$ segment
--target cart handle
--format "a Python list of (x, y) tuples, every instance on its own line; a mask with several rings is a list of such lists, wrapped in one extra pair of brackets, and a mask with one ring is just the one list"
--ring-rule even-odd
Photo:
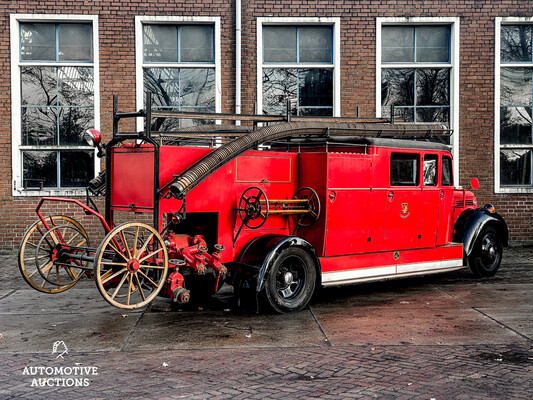
[(89, 207), (77, 200), (68, 198), (46, 197), (42, 197), (36, 209), (36, 212), (39, 218), (47, 230), (50, 230), (50, 228), (46, 222), (45, 218), (41, 215), (40, 209), (45, 202), (48, 201), (62, 202), (73, 203), (77, 205), (83, 209), (86, 213), (91, 214), (95, 216), (99, 219), (107, 234), (111, 231), (111, 227), (107, 223), (102, 215), (93, 209)]

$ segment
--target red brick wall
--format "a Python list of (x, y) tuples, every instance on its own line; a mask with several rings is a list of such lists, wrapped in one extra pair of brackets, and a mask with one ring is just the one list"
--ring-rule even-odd
[[(460, 17), (460, 99), (460, 184), (467, 186), (470, 177), (478, 177), (482, 186), (476, 193), (481, 203), (492, 202), (506, 219), (511, 229), (511, 239), (514, 243), (533, 242), (533, 194), (494, 194), (494, 97), (494, 17), (532, 17), (533, 13), (530, 1), (471, 0), (421, 1), (417, 0), (391, 1), (321, 0), (317, 1), (277, 0), (253, 1), (243, 0), (242, 23), (242, 113), (251, 113), (256, 100), (256, 17), (339, 17), (341, 21), (341, 107), (342, 115), (355, 115), (356, 106), (360, 108), (362, 117), (373, 117), (375, 113), (375, 30), (377, 17)], [(105, 138), (109, 137), (112, 126), (112, 94), (119, 94), (120, 110), (134, 110), (136, 106), (135, 93), (135, 42), (134, 21), (136, 15), (221, 16), (222, 92), (222, 112), (234, 112), (235, 40), (234, 30), (235, 14), (233, 1), (210, 0), (144, 1), (139, 0), (90, 2), (82, 1), (32, 1), (0, 2), (0, 20), (3, 27), (8, 27), (10, 13), (53, 14), (90, 14), (99, 16), (101, 129)], [(23, 198), (11, 196), (11, 103), (9, 29), (3, 29), (0, 35), (0, 102), (4, 107), (0, 120), (0, 213), (2, 220), (0, 227), (0, 249), (17, 247), (27, 225), (36, 219), (33, 211), (39, 197)], [(57, 211), (69, 215), (73, 210), (64, 209)], [(94, 222), (90, 227), (99, 231), (98, 224)]]

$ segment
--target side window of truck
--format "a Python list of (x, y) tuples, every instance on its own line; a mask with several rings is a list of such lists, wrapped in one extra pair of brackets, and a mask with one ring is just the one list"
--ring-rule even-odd
[(424, 155), (423, 174), (423, 178), (424, 186), (437, 186), (438, 174), (437, 170), (438, 166), (438, 155)]
[(444, 186), (453, 186), (452, 162), (451, 158), (447, 156), (443, 156), (442, 159), (442, 164), (441, 185)]
[(391, 160), (390, 183), (391, 186), (418, 186), (420, 173), (419, 174), (420, 154), (398, 153), (391, 153)]

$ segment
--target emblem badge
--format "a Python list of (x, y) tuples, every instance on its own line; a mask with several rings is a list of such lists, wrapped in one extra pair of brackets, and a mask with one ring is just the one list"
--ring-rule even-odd
[(404, 218), (408, 217), (410, 213), (409, 214), (408, 203), (402, 203), (401, 212), (401, 217)]

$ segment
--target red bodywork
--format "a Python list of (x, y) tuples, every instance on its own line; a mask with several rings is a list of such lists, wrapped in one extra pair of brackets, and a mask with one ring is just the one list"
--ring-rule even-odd
[[(472, 193), (454, 189), (453, 184), (443, 185), (440, 172), (443, 155), (451, 159), (448, 151), (431, 149), (362, 145), (356, 146), (321, 147), (296, 151), (248, 151), (220, 168), (186, 195), (187, 217), (192, 223), (165, 237), (172, 244), (169, 250), (170, 258), (185, 258), (195, 271), (207, 265), (220, 272), (221, 264), (236, 261), (243, 248), (253, 239), (268, 233), (291, 235), (295, 228), (294, 220), (284, 215), (271, 215), (257, 230), (244, 226), (240, 232), (241, 221), (236, 210), (243, 192), (253, 186), (261, 188), (269, 200), (289, 200), (300, 187), (311, 187), (318, 194), (322, 210), (318, 221), (310, 226), (298, 228), (297, 235), (312, 244), (320, 260), (322, 284), (329, 285), (460, 268), (463, 264), (463, 245), (452, 242), (453, 226), (458, 215), (467, 207), (473, 208), (477, 205)], [(154, 187), (154, 147), (149, 145), (125, 145), (111, 149), (111, 211), (121, 210), (153, 213), (156, 196), (149, 188)], [(435, 185), (424, 185), (423, 169), (419, 170), (418, 184), (411, 186), (390, 186), (391, 153), (406, 153), (437, 158), (438, 180)], [(171, 179), (212, 150), (208, 148), (169, 146), (159, 147), (159, 189), (165, 186)], [(162, 228), (182, 206), (182, 202), (163, 193), (158, 202), (158, 223)], [(195, 258), (190, 240), (197, 235), (205, 235), (205, 246), (211, 249), (214, 242), (224, 246), (224, 252), (206, 253), (210, 260)]]

